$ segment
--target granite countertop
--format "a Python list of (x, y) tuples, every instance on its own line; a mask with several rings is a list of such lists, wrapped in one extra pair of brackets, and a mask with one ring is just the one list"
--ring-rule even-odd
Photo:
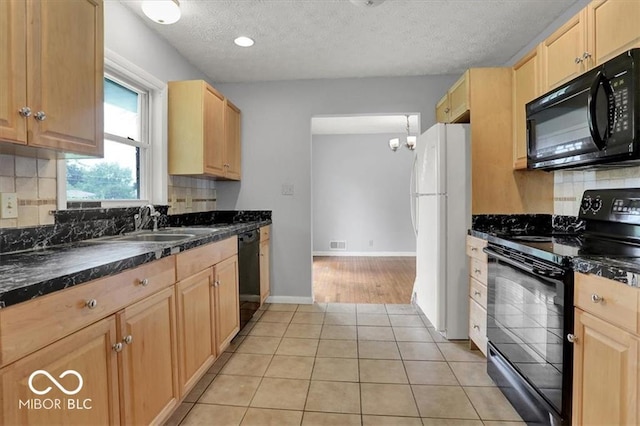
[(209, 227), (216, 228), (210, 233), (196, 235), (187, 239), (171, 242), (123, 242), (107, 241), (111, 238), (99, 238), (52, 246), (42, 249), (2, 254), (0, 256), (0, 309), (47, 294), (96, 279), (112, 275), (143, 264), (193, 248), (213, 242), (225, 239), (237, 234), (271, 224), (271, 220), (255, 220), (227, 225), (213, 224)]

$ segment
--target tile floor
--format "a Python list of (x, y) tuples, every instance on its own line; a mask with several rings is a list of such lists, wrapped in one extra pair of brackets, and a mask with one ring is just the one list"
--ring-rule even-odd
[(451, 343), (445, 340), (408, 305), (336, 304), (292, 305), (286, 304), (265, 305), (239, 334), (187, 397), (166, 425), (304, 425), (394, 425), (525, 425), (519, 416), (487, 375), (485, 358), (477, 351), (470, 351), (466, 342)]

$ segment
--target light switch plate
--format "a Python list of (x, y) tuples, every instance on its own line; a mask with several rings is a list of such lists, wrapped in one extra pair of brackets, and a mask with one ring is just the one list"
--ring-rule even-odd
[(292, 184), (282, 184), (281, 192), (283, 194), (281, 195), (292, 196), (294, 195), (294, 185)]
[(6, 219), (18, 217), (18, 212), (17, 193), (0, 193), (0, 218)]

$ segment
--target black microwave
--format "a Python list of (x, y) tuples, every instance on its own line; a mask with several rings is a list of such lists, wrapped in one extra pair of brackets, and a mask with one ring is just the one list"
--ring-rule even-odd
[(602, 164), (608, 166), (626, 165), (640, 160), (640, 49), (632, 49), (587, 72), (540, 97), (526, 104), (527, 132), (527, 165), (529, 169), (552, 170), (570, 168), (590, 168)]

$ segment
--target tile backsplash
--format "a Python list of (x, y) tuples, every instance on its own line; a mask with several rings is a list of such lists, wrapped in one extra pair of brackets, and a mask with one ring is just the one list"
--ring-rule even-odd
[(18, 206), (18, 219), (0, 219), (0, 228), (42, 225), (52, 224), (55, 218), (49, 213), (56, 208), (57, 192), (56, 181), (57, 169), (55, 160), (22, 157), (11, 155), (0, 155), (0, 192), (17, 192)]
[[(40, 225), (54, 224), (54, 217), (50, 212), (57, 209), (57, 160), (40, 159), (10, 155), (0, 155), (0, 193), (17, 193), (18, 203), (18, 219), (0, 219), (0, 228), (30, 227)], [(214, 210), (216, 206), (216, 198), (215, 181), (190, 177), (168, 176), (168, 194), (169, 214), (193, 213)]]
[(640, 188), (640, 166), (630, 167), (604, 170), (572, 171), (554, 171), (554, 214), (559, 215), (577, 215), (583, 192), (590, 189), (617, 188)]

